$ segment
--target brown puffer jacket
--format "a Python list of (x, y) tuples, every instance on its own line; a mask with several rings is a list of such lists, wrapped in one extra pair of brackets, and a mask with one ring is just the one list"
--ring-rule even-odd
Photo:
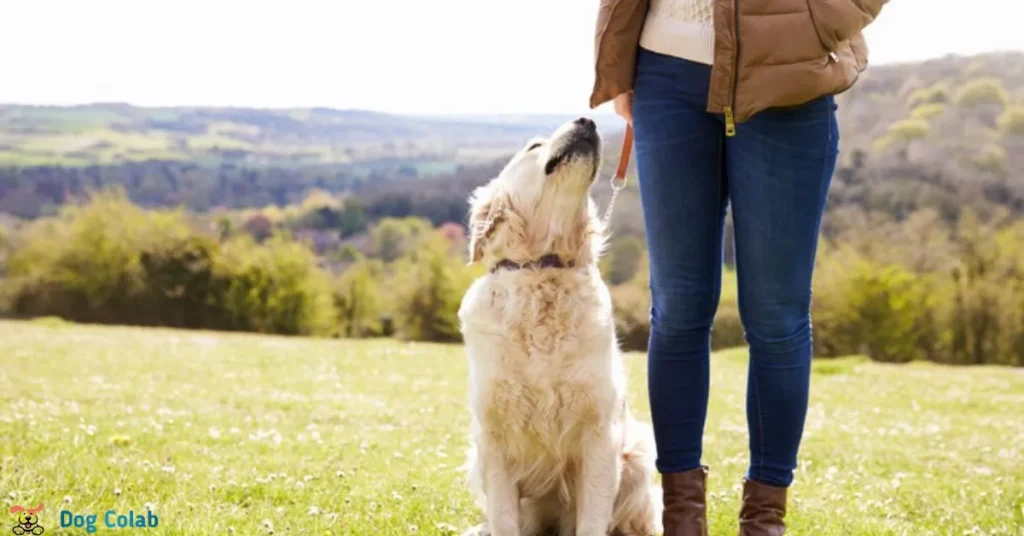
[[(728, 135), (735, 134), (735, 125), (768, 108), (799, 105), (824, 95), (840, 93), (850, 87), (867, 65), (868, 50), (861, 30), (874, 20), (887, 0), (714, 0), (715, 50), (707, 112), (725, 114)], [(601, 0), (595, 39), (596, 77), (589, 105), (593, 108), (632, 88), (638, 44), (648, 8), (648, 0)]]

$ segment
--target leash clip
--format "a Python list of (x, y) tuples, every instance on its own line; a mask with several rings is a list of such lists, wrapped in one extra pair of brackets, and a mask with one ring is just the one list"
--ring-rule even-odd
[(633, 129), (631, 125), (627, 124), (623, 139), (623, 143), (618, 166), (615, 173), (610, 180), (610, 185), (612, 189), (612, 194), (605, 212), (602, 222), (605, 229), (609, 227), (611, 217), (616, 199), (620, 191), (626, 187), (627, 181), (627, 171), (633, 143)]

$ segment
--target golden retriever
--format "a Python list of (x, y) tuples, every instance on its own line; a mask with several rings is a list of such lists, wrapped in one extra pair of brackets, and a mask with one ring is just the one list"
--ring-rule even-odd
[(530, 536), (555, 533), (564, 536), (648, 536), (660, 531), (661, 497), (654, 480), (654, 445), (650, 427), (636, 421), (629, 412), (623, 362), (616, 339), (610, 294), (596, 264), (605, 241), (605, 232), (589, 192), (601, 164), (601, 139), (592, 120), (583, 118), (559, 126), (550, 139), (533, 139), (514, 156), (495, 179), (475, 190), (470, 199), (470, 262), (486, 263), (489, 273), (475, 281), (462, 299), (459, 316), (469, 360), (469, 395), (472, 420), (469, 481), (487, 521), (465, 533), (495, 536)]

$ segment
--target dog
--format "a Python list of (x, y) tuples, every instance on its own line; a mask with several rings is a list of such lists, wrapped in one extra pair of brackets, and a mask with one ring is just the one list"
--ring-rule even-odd
[(463, 535), (528, 536), (555, 534), (563, 536), (649, 536), (661, 531), (661, 495), (654, 481), (654, 441), (650, 426), (633, 419), (626, 400), (627, 382), (615, 332), (610, 293), (596, 265), (607, 236), (589, 191), (601, 167), (601, 138), (592, 119), (582, 118), (562, 124), (549, 139), (533, 139), (517, 152), (494, 179), (473, 191), (469, 200), (469, 262), (488, 265), (490, 272), (474, 281), (462, 299), (458, 314), (468, 357), (472, 444), (468, 461), (468, 482), (487, 521)]
[(36, 508), (26, 508), (19, 505), (12, 506), (10, 510), (10, 514), (17, 514), (17, 518), (16, 525), (12, 528), (13, 533), (19, 536), (25, 535), (36, 536), (43, 534), (44, 528), (38, 524), (38, 514), (44, 507), (41, 502)]

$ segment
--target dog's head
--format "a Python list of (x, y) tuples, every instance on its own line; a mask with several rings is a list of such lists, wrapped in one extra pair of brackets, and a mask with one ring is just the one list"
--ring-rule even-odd
[(557, 254), (565, 261), (580, 265), (593, 262), (604, 237), (589, 190), (601, 166), (601, 140), (593, 120), (581, 118), (562, 125), (548, 139), (534, 138), (518, 151), (495, 179), (476, 189), (470, 199), (470, 262), (494, 261), (502, 258), (522, 263), (548, 254)]
[(27, 509), (18, 505), (11, 506), (10, 513), (17, 514), (17, 524), (29, 529), (38, 523), (38, 512), (43, 509), (43, 504), (41, 503), (36, 507)]

